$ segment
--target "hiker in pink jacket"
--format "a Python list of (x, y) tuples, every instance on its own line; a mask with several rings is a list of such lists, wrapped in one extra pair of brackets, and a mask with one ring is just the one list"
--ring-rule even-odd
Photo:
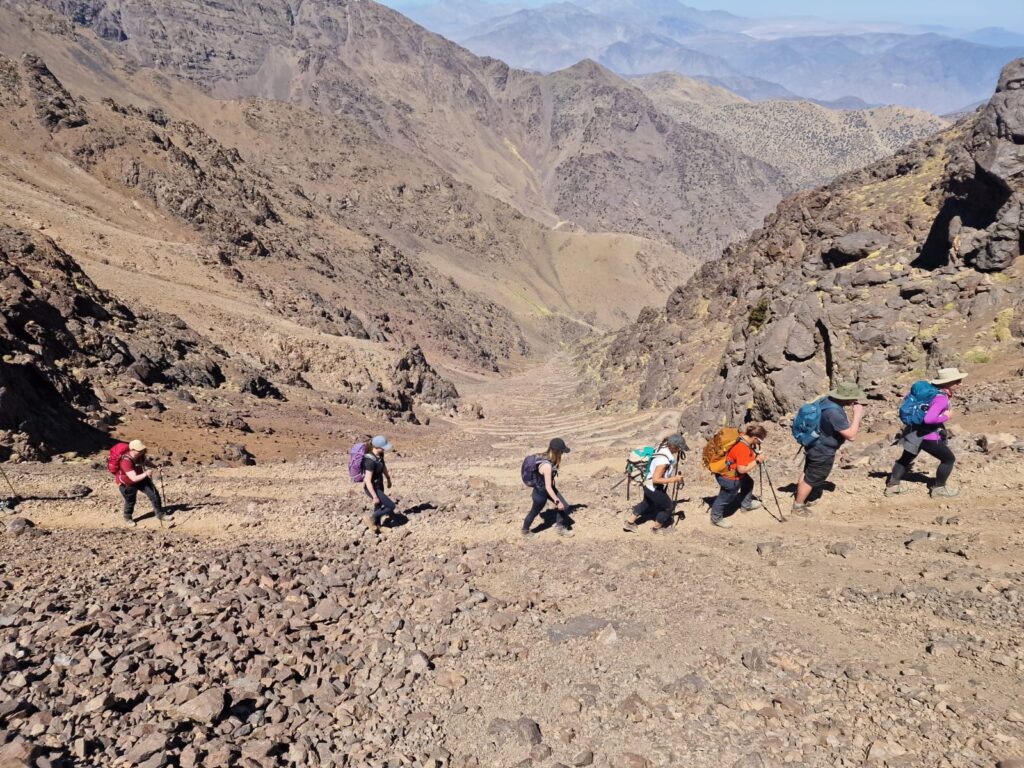
[(951, 413), (951, 399), (967, 374), (956, 368), (946, 368), (940, 370), (936, 379), (929, 382), (941, 390), (932, 400), (924, 417), (922, 426), (905, 430), (900, 442), (903, 452), (894, 465), (885, 489), (885, 496), (893, 496), (901, 493), (900, 483), (921, 451), (934, 457), (940, 462), (929, 493), (933, 497), (954, 497), (959, 495), (959, 490), (949, 488), (946, 483), (953, 470), (956, 459), (948, 445), (946, 431), (943, 425), (949, 420)]

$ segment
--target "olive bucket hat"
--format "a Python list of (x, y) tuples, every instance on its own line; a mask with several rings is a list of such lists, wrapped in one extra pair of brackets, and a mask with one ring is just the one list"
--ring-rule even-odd
[(834, 400), (860, 402), (867, 398), (866, 394), (860, 386), (853, 382), (844, 382), (839, 384), (836, 388), (828, 392), (828, 396)]

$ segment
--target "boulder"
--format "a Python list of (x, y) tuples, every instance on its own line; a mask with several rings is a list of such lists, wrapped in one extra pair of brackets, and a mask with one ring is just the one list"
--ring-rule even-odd
[(21, 516), (8, 519), (5, 524), (5, 528), (6, 534), (12, 537), (18, 537), (29, 532), (35, 527), (33, 521)]
[(227, 707), (227, 697), (224, 688), (215, 687), (209, 689), (180, 705), (173, 708), (170, 712), (177, 718), (204, 724), (214, 724)]
[(845, 265), (864, 258), (888, 245), (892, 239), (890, 235), (874, 230), (864, 230), (851, 233), (835, 239), (830, 247), (823, 255), (823, 260), (828, 266), (837, 267)]

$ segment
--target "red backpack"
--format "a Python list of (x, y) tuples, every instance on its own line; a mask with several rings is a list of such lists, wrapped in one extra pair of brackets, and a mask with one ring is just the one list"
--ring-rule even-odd
[(121, 460), (129, 449), (129, 444), (122, 442), (113, 446), (109, 453), (107, 465), (109, 472), (119, 480), (121, 475), (120, 464)]

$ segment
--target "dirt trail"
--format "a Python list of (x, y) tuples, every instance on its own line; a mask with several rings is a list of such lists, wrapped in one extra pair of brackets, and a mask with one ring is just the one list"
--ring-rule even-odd
[[(398, 453), (390, 461), (401, 516), (377, 540), (383, 553), (393, 540), (428, 559), (454, 547), (481, 564), (473, 575), (491, 601), (490, 633), (468, 639), (468, 650), (448, 665), (467, 678), (442, 729), (452, 753), (476, 756), (481, 766), (569, 764), (590, 749), (598, 766), (860, 765), (873, 748), (879, 765), (994, 766), (997, 759), (1024, 754), (1024, 645), (1021, 638), (1024, 525), (1018, 508), (1022, 489), (1011, 456), (964, 455), (956, 472), (965, 494), (940, 504), (928, 499), (923, 484), (913, 483), (904, 498), (884, 499), (865, 462), (836, 470), (836, 492), (826, 494), (811, 517), (779, 523), (762, 510), (736, 516), (736, 527), (726, 532), (709, 526), (704, 498), (715, 486), (697, 464), (697, 445), (686, 462), (681, 524), (666, 538), (620, 530), (628, 506), (621, 488), (610, 493), (629, 447), (659, 438), (678, 417), (674, 412), (588, 413), (563, 353), (511, 379), (462, 384), (468, 400), (481, 402), (487, 418), (397, 432)], [(166, 530), (145, 519), (130, 536), (197, 537), (226, 544), (293, 539), (318, 543), (350, 540), (367, 505), (345, 474), (342, 455), (333, 454), (296, 462), (168, 472), (167, 489), (179, 506)], [(9, 473), (23, 495), (51, 497), (79, 481), (98, 490), (86, 500), (25, 500), (17, 510), (45, 528), (119, 528), (118, 499), (103, 470), (76, 461), (64, 465), (11, 467)], [(559, 482), (575, 509), (575, 537), (561, 539), (548, 527), (528, 541), (517, 534), (530, 495), (517, 477), (521, 457), (558, 435), (572, 446)], [(784, 489), (796, 474), (789, 437), (775, 428), (767, 443), (774, 480)], [(517, 739), (513, 722), (522, 715), (539, 722), (550, 757)], [(20, 545), (0, 539), (6, 558)], [(778, 491), (788, 517), (789, 495)]]

